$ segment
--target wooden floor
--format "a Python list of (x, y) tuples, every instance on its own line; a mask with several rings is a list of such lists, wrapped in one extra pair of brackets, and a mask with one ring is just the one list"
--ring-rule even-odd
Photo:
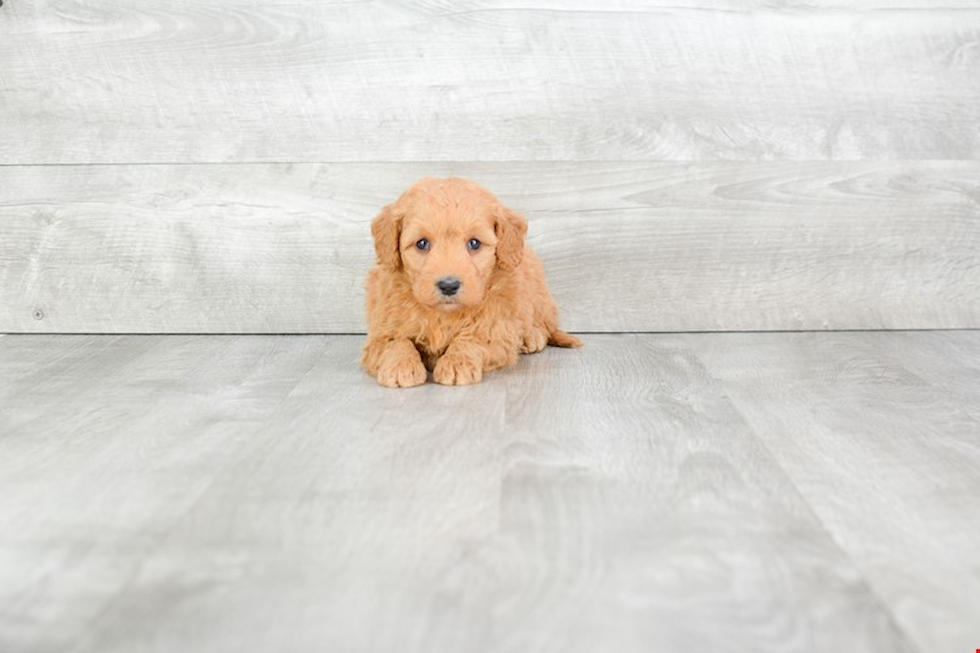
[(590, 652), (972, 651), (980, 646), (980, 331), (587, 336), (581, 351), (548, 350), (469, 388), (382, 389), (356, 367), (361, 336), (0, 336), (0, 652), (81, 652), (204, 651)]

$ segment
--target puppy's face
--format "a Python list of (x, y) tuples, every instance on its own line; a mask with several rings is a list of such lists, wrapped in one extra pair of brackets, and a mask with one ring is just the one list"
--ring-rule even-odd
[(441, 311), (450, 312), (476, 305), (483, 301), (489, 280), (497, 267), (513, 268), (520, 262), (526, 223), (521, 217), (502, 206), (494, 196), (474, 183), (463, 179), (425, 179), (414, 185), (393, 204), (385, 208), (372, 224), (379, 264), (404, 273), (411, 285), (413, 295), (420, 304)]
[(495, 265), (497, 241), (493, 227), (494, 221), (487, 207), (478, 204), (449, 206), (426, 198), (404, 216), (399, 242), (402, 262), (405, 272), (412, 284), (413, 295), (419, 303), (439, 310), (450, 311), (480, 303), (483, 299), (487, 281)]

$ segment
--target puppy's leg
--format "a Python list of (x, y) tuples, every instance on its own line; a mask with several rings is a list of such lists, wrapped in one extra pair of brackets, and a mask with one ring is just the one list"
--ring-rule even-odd
[(540, 327), (531, 326), (527, 327), (523, 335), (521, 353), (530, 354), (539, 352), (546, 348), (548, 341), (548, 333), (545, 329)]
[(445, 385), (466, 385), (478, 383), (482, 380), (484, 361), (484, 353), (481, 347), (473, 343), (462, 341), (455, 341), (437, 361), (433, 370), (433, 377), (436, 382)]
[(433, 370), (433, 377), (436, 382), (447, 385), (463, 385), (481, 382), (483, 373), (511, 365), (517, 361), (520, 348), (520, 336), (516, 327), (497, 330), (492, 338), (485, 335), (475, 334), (455, 340), (438, 360)]
[(368, 342), (365, 347), (362, 361), (366, 369), (377, 377), (378, 382), (384, 387), (411, 387), (426, 383), (427, 373), (418, 351), (415, 346), (410, 340), (402, 338), (390, 340), (379, 339)]

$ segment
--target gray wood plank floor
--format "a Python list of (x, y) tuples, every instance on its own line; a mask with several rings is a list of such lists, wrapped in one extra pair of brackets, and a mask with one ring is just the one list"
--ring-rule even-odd
[(548, 350), (469, 388), (382, 389), (356, 366), (360, 336), (8, 336), (0, 341), (0, 651), (291, 651), (972, 651), (980, 641), (980, 331), (587, 336), (583, 351)]

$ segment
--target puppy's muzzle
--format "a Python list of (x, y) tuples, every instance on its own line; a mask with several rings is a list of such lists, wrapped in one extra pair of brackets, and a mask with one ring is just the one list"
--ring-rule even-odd
[(461, 286), (461, 281), (455, 277), (443, 277), (436, 282), (436, 286), (441, 294), (446, 297), (451, 297), (457, 294)]

